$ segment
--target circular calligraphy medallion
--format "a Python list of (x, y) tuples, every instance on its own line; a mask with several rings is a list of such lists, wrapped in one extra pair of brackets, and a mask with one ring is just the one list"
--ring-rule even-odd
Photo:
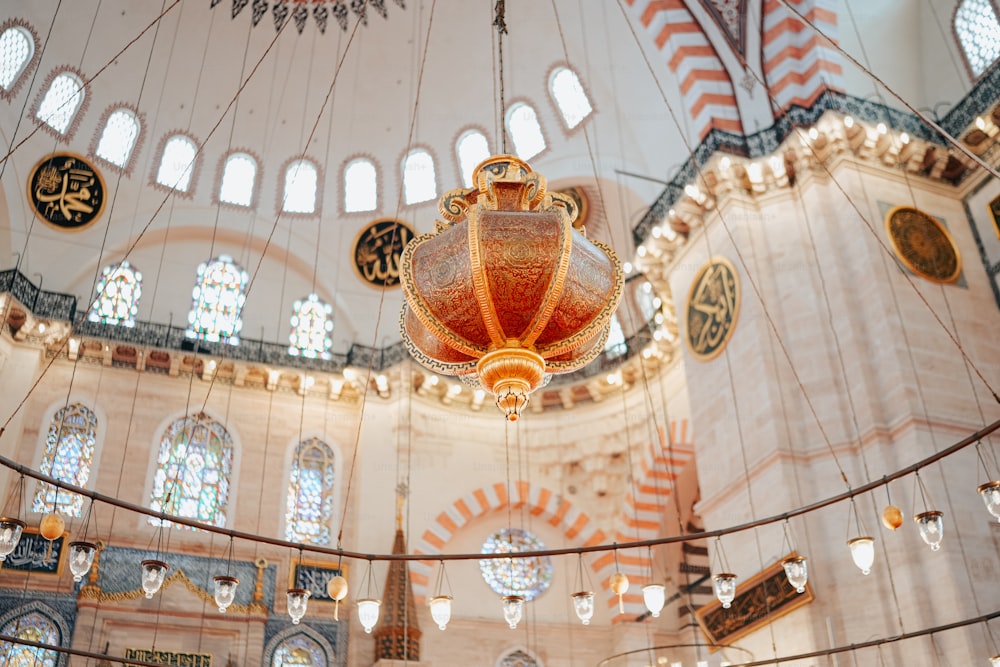
[(359, 277), (366, 283), (375, 287), (394, 287), (399, 284), (400, 260), (403, 249), (415, 235), (413, 229), (403, 221), (391, 218), (373, 220), (361, 232), (355, 240), (352, 251), (353, 265)]
[(30, 174), (27, 184), (27, 196), (37, 217), (54, 228), (65, 231), (79, 231), (92, 225), (102, 213), (106, 202), (106, 188), (102, 174), (83, 157), (69, 152), (57, 152), (47, 156), (35, 165)]
[(929, 215), (915, 208), (902, 206), (891, 209), (886, 217), (886, 230), (896, 256), (905, 267), (915, 274), (931, 281), (939, 283), (955, 282), (961, 272), (961, 260), (959, 252), (951, 236), (941, 223)]
[(722, 257), (712, 257), (696, 274), (688, 296), (686, 322), (688, 346), (694, 357), (702, 361), (708, 361), (721, 354), (734, 330), (740, 306), (740, 284), (736, 270), (730, 261)]

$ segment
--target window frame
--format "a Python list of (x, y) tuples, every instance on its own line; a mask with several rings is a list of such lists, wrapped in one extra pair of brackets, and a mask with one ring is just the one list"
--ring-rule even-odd
[(465, 185), (463, 170), (460, 157), (459, 148), (460, 142), (467, 136), (474, 132), (481, 134), (486, 139), (487, 147), (487, 157), (495, 155), (490, 143), (489, 133), (482, 127), (478, 125), (469, 125), (461, 128), (457, 133), (452, 143), (455, 156), (455, 166), (458, 176), (458, 181), (464, 189), (466, 187), (477, 188), (474, 181), (470, 187)]
[[(49, 73), (39, 90), (29, 112), (30, 117), (33, 123), (52, 136), (62, 141), (68, 142), (73, 138), (89, 106), (90, 97), (86, 83), (87, 79), (77, 68), (65, 65), (54, 69)], [(65, 131), (61, 133), (47, 123), (42, 121), (38, 116), (41, 105), (44, 99), (56, 78), (65, 74), (70, 74), (80, 82), (83, 93), (82, 99), (75, 111)]]
[[(225, 345), (239, 345), (243, 322), (243, 314), (246, 304), (246, 292), (249, 285), (249, 274), (232, 256), (225, 253), (221, 253), (200, 263), (196, 271), (196, 278), (191, 295), (192, 303), (189, 309), (188, 322), (184, 335), (185, 339)], [(205, 278), (204, 274), (212, 264), (218, 262), (228, 264), (238, 272), (242, 278), (242, 285), (240, 291), (243, 301), (239, 304), (233, 331), (229, 336), (218, 336), (218, 339), (204, 337), (204, 333), (192, 330), (191, 315), (196, 309), (201, 300), (201, 296), (195, 297), (193, 293), (196, 287), (203, 288)]]
[[(93, 160), (116, 172), (119, 172), (127, 176), (131, 176), (137, 161), (136, 157), (143, 146), (145, 138), (145, 116), (132, 104), (120, 102), (108, 106), (102, 114), (92, 139), (88, 154)], [(98, 155), (98, 148), (105, 128), (112, 115), (119, 110), (125, 110), (131, 112), (139, 126), (139, 131), (124, 165), (120, 166)]]
[(31, 25), (20, 19), (13, 18), (5, 21), (0, 25), (0, 34), (12, 28), (20, 28), (26, 32), (32, 44), (32, 53), (27, 62), (16, 76), (9, 89), (0, 88), (0, 98), (10, 102), (15, 98), (29, 78), (30, 73), (37, 67), (41, 56), (39, 48), (39, 38), (37, 33)]
[[(92, 398), (79, 395), (75, 392), (68, 399), (64, 398), (53, 403), (45, 410), (39, 423), (38, 433), (33, 460), (35, 470), (41, 470), (43, 461), (45, 457), (46, 443), (49, 430), (53, 423), (58, 412), (67, 406), (81, 405), (94, 414), (96, 421), (93, 450), (90, 463), (90, 469), (85, 488), (96, 488), (101, 454), (103, 450), (104, 437), (106, 430), (107, 418), (100, 406), (93, 403)], [(32, 509), (34, 499), (41, 482), (36, 481), (30, 495), (26, 499), (28, 511), (34, 513)], [(36, 515), (41, 516), (41, 512)]]
[[(578, 70), (566, 62), (559, 62), (552, 65), (547, 72), (546, 84), (549, 100), (564, 132), (568, 137), (580, 131), (583, 127), (597, 112), (593, 96), (580, 75)], [(574, 126), (569, 128), (553, 89), (553, 82), (556, 75), (559, 71), (565, 69), (572, 73), (576, 78), (591, 108), (590, 112), (585, 116)]]
[[(308, 154), (300, 154), (287, 159), (280, 167), (276, 181), (275, 213), (282, 218), (289, 217), (303, 219), (315, 219), (322, 216), (324, 200), (323, 202), (325, 175), (320, 162)], [(313, 212), (292, 212), (284, 210), (284, 201), (286, 182), (286, 174), (293, 164), (299, 161), (307, 161), (315, 168), (317, 176), (314, 208)]]
[[(262, 160), (254, 151), (244, 148), (234, 148), (225, 152), (220, 158), (217, 165), (216, 176), (212, 193), (212, 204), (221, 206), (235, 211), (248, 212), (246, 211), (256, 212), (260, 199), (260, 190), (262, 186)], [(254, 161), (256, 168), (252, 187), (250, 203), (243, 205), (221, 200), (221, 189), (225, 173), (226, 166), (231, 158), (238, 155), (244, 155), (249, 157)]]
[[(149, 182), (151, 186), (163, 192), (171, 193), (175, 196), (187, 199), (193, 199), (197, 184), (203, 156), (203, 152), (199, 141), (191, 133), (181, 130), (176, 130), (164, 134), (160, 139), (156, 150), (153, 156)], [(166, 147), (170, 140), (178, 136), (182, 136), (193, 142), (195, 149), (194, 162), (191, 169), (190, 184), (187, 190), (178, 190), (170, 186), (162, 184), (156, 179), (163, 159)]]
[[(402, 207), (412, 208), (431, 204), (436, 205), (442, 195), (439, 176), (441, 163), (436, 153), (429, 145), (417, 144), (404, 149), (398, 161), (399, 169), (399, 189), (400, 203)], [(422, 151), (430, 157), (434, 172), (434, 178), (435, 194), (430, 198), (419, 202), (407, 203), (406, 198), (406, 185), (405, 170), (406, 162), (412, 154)]]
[(343, 459), (341, 450), (335, 441), (320, 432), (305, 432), (302, 437), (293, 439), (287, 447), (283, 475), (284, 482), (280, 514), (279, 537), (285, 540), (289, 526), (286, 510), (293, 468), (298, 455), (298, 450), (301, 445), (315, 440), (328, 448), (333, 455), (333, 472), (334, 478), (333, 489), (330, 495), (332, 503), (330, 530), (333, 537), (334, 523), (340, 515), (341, 510), (342, 476), (342, 465)]
[[(134, 327), (137, 321), (139, 303), (142, 292), (142, 272), (126, 259), (119, 262), (113, 262), (103, 267), (94, 288), (93, 296), (87, 312), (87, 320), (109, 326)], [(100, 282), (106, 274), (112, 276), (124, 265), (132, 275), (138, 287), (134, 300), (131, 306), (135, 308), (136, 314), (129, 320), (122, 321), (112, 324), (103, 322), (93, 317), (95, 307), (100, 299), (104, 298), (100, 288)], [(107, 281), (110, 282), (110, 276)]]
[[(384, 173), (378, 161), (371, 155), (359, 153), (350, 156), (341, 163), (339, 174), (339, 186), (341, 194), (339, 198), (339, 213), (344, 216), (367, 217), (378, 216), (383, 206), (383, 195), (385, 183)], [(375, 171), (376, 200), (374, 209), (363, 211), (347, 211), (346, 200), (347, 193), (346, 180), (347, 169), (357, 161), (367, 161), (372, 165)]]
[[(537, 160), (543, 156), (550, 150), (552, 146), (541, 120), (541, 116), (539, 112), (539, 107), (531, 99), (520, 97), (510, 101), (503, 117), (504, 123), (504, 130), (507, 134), (509, 142), (509, 148), (508, 152), (522, 160), (529, 162)], [(509, 124), (512, 111), (516, 106), (524, 104), (533, 110), (539, 127), (539, 131), (545, 144), (541, 150), (529, 158), (520, 157), (517, 153), (516, 145)]]
[[(973, 84), (977, 82), (994, 66), (1000, 61), (1000, 56), (984, 68), (983, 72), (977, 75), (974, 71), (963, 43), (956, 26), (956, 20), (959, 11), (967, 0), (958, 0), (953, 11), (951, 16), (950, 27), (953, 38), (962, 62), (968, 75), (970, 80)], [(985, 0), (993, 7), (995, 15), (1000, 23), (1000, 1), (996, 0)]]

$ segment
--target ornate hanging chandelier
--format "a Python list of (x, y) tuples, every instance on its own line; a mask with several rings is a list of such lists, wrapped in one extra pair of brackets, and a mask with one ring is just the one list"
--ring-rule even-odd
[(406, 300), (400, 318), (401, 335), (411, 355), (430, 370), (459, 378), (494, 394), (498, 406), (510, 421), (517, 420), (531, 393), (545, 383), (550, 375), (570, 372), (585, 366), (602, 352), (608, 333), (608, 323), (619, 302), (624, 282), (621, 264), (609, 246), (590, 240), (573, 225), (578, 213), (573, 199), (546, 190), (546, 180), (525, 162), (508, 154), (489, 158), (474, 170), (475, 188), (449, 191), (440, 199), (439, 210), (445, 221), (438, 221), (435, 233), (418, 237), (407, 246), (402, 256), (400, 279)]

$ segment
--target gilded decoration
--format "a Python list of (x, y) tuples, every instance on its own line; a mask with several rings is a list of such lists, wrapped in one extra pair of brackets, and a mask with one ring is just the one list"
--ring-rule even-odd
[(994, 230), (998, 239), (1000, 239), (1000, 196), (998, 196), (989, 202), (989, 211)]
[[(106, 592), (96, 585), (88, 585), (81, 588), (78, 595), (79, 598), (93, 600), (100, 604), (107, 603), (118, 603), (139, 600), (145, 598), (146, 594), (141, 588), (117, 592)], [(214, 595), (204, 590), (194, 582), (181, 569), (175, 569), (164, 580), (160, 590), (160, 594), (175, 583), (179, 583), (190, 592), (207, 604), (215, 606)], [(259, 614), (267, 614), (267, 608), (263, 603), (256, 600), (249, 605), (233, 604), (227, 608), (227, 613), (240, 615)]]
[(336, 576), (348, 577), (346, 564), (338, 567), (335, 563), (306, 560), (300, 561), (296, 560), (290, 563), (288, 578), (288, 589), (302, 589), (310, 591), (309, 605), (326, 603), (332, 606), (335, 602), (328, 592), (328, 582)]
[(696, 610), (697, 620), (710, 644), (730, 644), (812, 601), (815, 597), (811, 588), (807, 583), (805, 592), (800, 594), (788, 581), (782, 565), (782, 559), (737, 587), (736, 596), (728, 610), (716, 599)]
[(189, 653), (137, 648), (125, 648), (123, 656), (125, 660), (133, 660), (180, 667), (212, 667), (212, 654)]
[(353, 265), (357, 274), (364, 282), (377, 288), (394, 287), (399, 284), (400, 260), (404, 248), (415, 235), (413, 229), (403, 221), (391, 218), (373, 220), (360, 233), (355, 240), (352, 250)]
[(68, 556), (67, 537), (65, 533), (51, 542), (43, 537), (37, 528), (24, 527), (21, 538), (14, 549), (6, 558), (3, 564), (3, 571), (16, 571), (28, 573), (32, 575), (54, 575), (60, 578), (65, 569)]
[(406, 299), (401, 315), (401, 335), (412, 356), (435, 372), (452, 375), (495, 394), (508, 419), (516, 420), (530, 393), (545, 383), (551, 374), (569, 372), (583, 367), (601, 353), (610, 319), (622, 295), (624, 277), (619, 260), (608, 246), (590, 240), (573, 224), (581, 210), (580, 199), (548, 191), (545, 179), (519, 158), (504, 155), (487, 159), (475, 169), (475, 188), (453, 190), (443, 195), (438, 206), (442, 217), (434, 233), (420, 236), (404, 249), (400, 277)]
[(64, 231), (78, 231), (88, 227), (97, 221), (103, 211), (106, 201), (106, 188), (102, 174), (83, 157), (69, 152), (57, 152), (47, 156), (35, 165), (29, 176), (27, 186), (27, 196), (37, 217), (54, 228)]
[(721, 354), (734, 331), (740, 307), (741, 295), (739, 279), (735, 268), (730, 261), (723, 257), (713, 257), (699, 270), (694, 279), (688, 296), (687, 317), (687, 340), (690, 351), (699, 361), (709, 361)]
[(913, 273), (933, 282), (942, 283), (955, 282), (961, 273), (961, 260), (959, 252), (950, 234), (938, 220), (915, 208), (900, 206), (890, 210), (886, 217), (886, 230), (893, 249), (900, 262)]

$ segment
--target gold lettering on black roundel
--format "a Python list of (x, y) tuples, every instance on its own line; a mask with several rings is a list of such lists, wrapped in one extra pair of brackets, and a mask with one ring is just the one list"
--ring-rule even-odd
[(949, 283), (955, 281), (961, 273), (961, 260), (959, 252), (950, 234), (938, 220), (915, 208), (899, 206), (890, 210), (886, 217), (886, 230), (895, 254), (904, 266), (917, 275), (936, 283)]
[(56, 229), (74, 231), (85, 229), (94, 223), (100, 216), (104, 209), (106, 201), (106, 189), (103, 177), (98, 170), (83, 157), (69, 152), (58, 152), (45, 157), (32, 169), (27, 185), (27, 195), (37, 217)]
[(401, 220), (388, 218), (375, 220), (367, 225), (356, 238), (352, 252), (355, 270), (363, 281), (375, 287), (394, 287), (399, 284), (400, 258), (404, 247), (415, 235), (413, 229)]
[(704, 362), (713, 359), (721, 353), (732, 334), (736, 324), (741, 298), (738, 275), (732, 263), (722, 257), (713, 257), (696, 274), (688, 296), (686, 322), (688, 346), (694, 357)]

